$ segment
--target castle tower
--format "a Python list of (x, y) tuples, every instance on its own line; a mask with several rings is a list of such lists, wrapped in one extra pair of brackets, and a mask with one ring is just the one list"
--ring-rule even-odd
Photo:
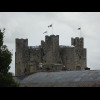
[(84, 38), (75, 37), (77, 38), (73, 39), (75, 38), (71, 38), (71, 45), (76, 46), (74, 47), (84, 48)]
[(54, 36), (56, 35), (51, 35), (49, 36), (45, 36), (45, 63), (52, 64), (57, 63), (55, 64), (60, 63), (61, 63), (60, 57), (59, 54), (59, 35)]
[(27, 61), (25, 61), (29, 58), (25, 56), (27, 56), (28, 44), (28, 39), (16, 39), (16, 46), (15, 59), (15, 76), (19, 76), (24, 75), (25, 71), (27, 70), (26, 65), (27, 67)]
[(76, 67), (76, 70), (84, 70), (87, 66), (87, 57), (86, 48), (84, 48), (84, 38), (75, 37), (77, 38), (73, 39), (75, 38), (71, 38), (71, 46), (72, 44), (75, 48), (74, 49), (74, 56), (75, 60), (73, 61), (76, 63), (74, 63)]

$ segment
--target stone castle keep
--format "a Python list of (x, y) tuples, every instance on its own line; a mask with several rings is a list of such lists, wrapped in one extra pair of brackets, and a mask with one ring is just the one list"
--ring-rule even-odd
[(80, 37), (72, 38), (71, 39), (71, 45), (73, 46), (67, 46), (59, 45), (59, 35), (52, 35), (48, 36), (45, 36), (45, 41), (41, 41), (41, 45), (39, 46), (28, 46), (28, 39), (16, 39), (16, 44), (15, 61), (15, 74), (16, 76), (20, 76), (33, 73), (35, 72), (44, 71), (59, 71), (66, 70), (70, 71), (77, 70), (85, 70), (87, 67), (87, 57), (86, 48), (84, 48), (84, 38), (78, 38)]

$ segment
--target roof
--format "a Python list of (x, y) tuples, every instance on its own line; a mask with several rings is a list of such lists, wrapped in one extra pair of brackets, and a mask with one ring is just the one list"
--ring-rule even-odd
[(39, 46), (28, 46), (29, 49), (40, 49), (41, 48), (40, 44)]
[(60, 45), (58, 46), (61, 48), (67, 48), (72, 46)]
[(100, 71), (63, 71), (59, 72), (39, 72), (28, 76), (21, 80), (20, 79), (21, 86), (38, 87), (82, 87), (80, 86), (85, 87), (90, 87), (88, 86), (92, 87), (91, 86), (95, 87), (96, 86), (100, 86)]

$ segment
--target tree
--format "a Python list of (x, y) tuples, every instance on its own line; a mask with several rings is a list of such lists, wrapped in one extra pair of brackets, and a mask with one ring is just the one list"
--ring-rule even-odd
[(3, 45), (4, 40), (3, 42), (4, 36), (5, 29), (4, 28), (2, 32), (0, 29), (0, 87), (13, 87), (11, 86), (15, 87), (20, 85), (14, 81), (16, 80), (13, 79), (12, 73), (9, 72), (10, 66), (9, 66), (12, 60), (12, 54), (8, 49), (6, 45)]

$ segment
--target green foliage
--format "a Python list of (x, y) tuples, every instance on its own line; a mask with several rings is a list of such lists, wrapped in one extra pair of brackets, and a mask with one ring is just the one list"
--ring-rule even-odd
[(1, 46), (0, 53), (0, 72), (3, 73), (7, 73), (10, 68), (10, 66), (9, 66), (12, 60), (12, 55), (10, 51), (8, 50), (6, 46)]
[(0, 73), (0, 87), (18, 87), (19, 85), (20, 84), (16, 83), (12, 76), (12, 73)]
[(6, 45), (3, 45), (3, 43), (4, 33), (5, 29), (3, 29), (3, 33), (0, 29), (0, 87), (14, 87), (19, 86), (19, 84), (15, 82), (13, 78), (12, 73), (10, 73), (8, 72), (10, 68), (10, 66), (9, 66), (12, 60), (12, 53), (8, 50)]
[(4, 31), (2, 33), (0, 29), (0, 48), (3, 44), (3, 43)]

